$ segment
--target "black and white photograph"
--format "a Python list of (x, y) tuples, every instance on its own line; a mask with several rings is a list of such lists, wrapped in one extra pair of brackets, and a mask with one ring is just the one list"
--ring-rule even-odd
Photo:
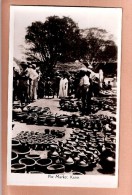
[(121, 41), (122, 17), (122, 8), (82, 7), (42, 6), (10, 6), (9, 67), (8, 82), (8, 136), (7, 140), (8, 144), (7, 161), (7, 179), (9, 185), (50, 186), (85, 187), (95, 187), (114, 188), (118, 187), (119, 157), (119, 141), (120, 131), (119, 127), (120, 107), (120, 99)]

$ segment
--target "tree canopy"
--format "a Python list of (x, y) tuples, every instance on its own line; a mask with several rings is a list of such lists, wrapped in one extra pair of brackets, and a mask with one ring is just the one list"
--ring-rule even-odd
[(84, 56), (84, 60), (88, 62), (86, 63), (92, 65), (94, 64), (103, 63), (108, 63), (115, 62), (117, 59), (117, 47), (115, 43), (112, 39), (112, 35), (109, 35), (106, 30), (102, 29), (94, 28), (90, 28), (85, 32), (85, 36), (87, 45), (87, 51), (88, 51), (86, 55)]
[(28, 47), (26, 53), (28, 61), (38, 63), (41, 67), (42, 72), (49, 71), (47, 72), (52, 72), (53, 69), (58, 61), (63, 63), (68, 62), (72, 62), (78, 60), (82, 60), (83, 62), (87, 62), (86, 66), (91, 65), (93, 66), (100, 63), (109, 63), (116, 62), (117, 58), (117, 47), (115, 43), (112, 38), (112, 35), (109, 35), (106, 30), (97, 28), (83, 29), (84, 30), (79, 29), (78, 25), (70, 18), (65, 16), (61, 18), (57, 16), (51, 16), (47, 18), (45, 22), (41, 22), (37, 21), (32, 23), (30, 27), (28, 25), (25, 37), (26, 42)]
[(82, 49), (85, 45), (85, 39), (81, 37), (80, 31), (77, 25), (72, 19), (68, 17), (64, 17), (60, 18), (57, 16), (52, 16), (47, 18), (47, 19), (44, 23), (40, 22), (33, 22), (32, 25), (27, 27), (27, 32), (25, 38), (26, 42), (29, 46), (27, 53), (27, 60), (32, 61), (39, 62), (43, 64), (43, 68), (47, 70), (52, 70), (52, 68), (56, 65), (57, 61), (65, 62), (70, 61), (74, 61), (79, 58), (78, 57), (82, 58), (87, 49)]

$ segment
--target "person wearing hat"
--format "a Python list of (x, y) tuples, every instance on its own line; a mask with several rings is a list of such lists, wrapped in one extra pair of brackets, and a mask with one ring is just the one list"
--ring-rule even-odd
[(28, 67), (27, 63), (23, 62), (20, 63), (22, 64), (20, 64), (22, 68), (22, 70), (19, 76), (19, 91), (18, 95), (19, 93), (19, 98), (22, 104), (23, 103), (29, 103), (29, 74)]
[(89, 102), (90, 96), (89, 91), (90, 87), (90, 83), (89, 74), (91, 74), (86, 71), (81, 70), (81, 73), (82, 77), (81, 77), (79, 85), (80, 87), (81, 92), (79, 93), (81, 93), (82, 107), (82, 113), (83, 115), (89, 112), (89, 108), (90, 104)]

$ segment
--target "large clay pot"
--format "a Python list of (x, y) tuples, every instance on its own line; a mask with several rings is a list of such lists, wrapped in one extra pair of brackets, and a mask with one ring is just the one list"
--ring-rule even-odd
[(24, 158), (25, 156), (26, 155), (30, 153), (30, 149), (28, 147), (24, 147), (23, 146), (19, 147), (12, 150), (15, 151), (18, 155), (19, 160), (20, 158)]
[(26, 165), (25, 164), (21, 164), (17, 163), (16, 164), (12, 164), (11, 167), (11, 172), (14, 173), (25, 173), (26, 169)]
[(101, 165), (103, 170), (105, 173), (109, 173), (113, 174), (115, 171), (115, 159), (110, 156), (107, 157), (107, 158), (100, 161), (100, 165)]
[(48, 153), (48, 157), (51, 158), (53, 163), (57, 163), (56, 162), (59, 157), (59, 154), (57, 150), (57, 145), (50, 145), (50, 151)]
[(23, 158), (19, 160), (20, 165), (21, 164), (25, 164), (26, 166), (26, 172), (28, 173), (30, 171), (34, 171), (35, 169), (35, 160), (30, 158)]
[(47, 167), (52, 164), (52, 160), (49, 158), (44, 158), (46, 159), (41, 159), (37, 160), (36, 165), (36, 166), (35, 170), (38, 171), (42, 172), (47, 173)]
[(47, 168), (47, 172), (48, 174), (52, 174), (63, 173), (65, 170), (65, 166), (62, 164), (51, 164), (53, 165), (49, 165)]

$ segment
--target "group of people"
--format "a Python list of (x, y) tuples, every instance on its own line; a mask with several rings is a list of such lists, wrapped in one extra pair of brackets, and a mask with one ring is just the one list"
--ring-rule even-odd
[(17, 71), (14, 67), (13, 70), (13, 99), (14, 101), (19, 99), (21, 102), (22, 103), (29, 103), (36, 100), (37, 98), (38, 83), (40, 79), (41, 75), (40, 69), (38, 67), (37, 69), (35, 64), (31, 64), (29, 65), (24, 62), (21, 62), (21, 71)]
[(75, 74), (71, 75), (66, 72), (61, 72), (63, 73), (56, 72), (53, 77), (44, 76), (41, 72), (39, 67), (38, 66), (37, 68), (35, 64), (28, 64), (23, 62), (19, 65), (21, 65), (22, 69), (20, 72), (15, 70), (15, 67), (13, 70), (13, 99), (14, 101), (18, 99), (23, 103), (29, 103), (33, 101), (35, 101), (39, 98), (49, 97), (50, 96), (54, 97), (57, 96), (57, 98), (64, 98), (72, 95), (76, 98), (80, 99), (82, 102), (82, 114), (86, 114), (90, 113), (91, 103), (91, 97), (94, 96), (99, 96), (100, 89), (111, 89), (111, 84), (109, 81), (107, 85), (104, 81), (103, 74), (103, 70), (99, 71), (99, 77), (97, 77), (89, 71), (80, 70), (77, 74)]

